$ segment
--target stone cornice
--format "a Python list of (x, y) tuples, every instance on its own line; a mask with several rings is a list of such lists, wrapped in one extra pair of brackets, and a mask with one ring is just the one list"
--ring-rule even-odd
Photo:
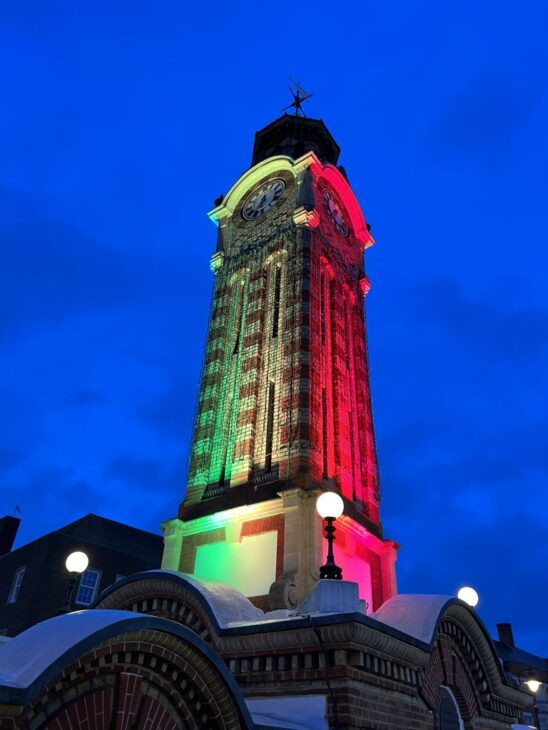
[(422, 668), (428, 660), (429, 654), (426, 647), (422, 649), (376, 628), (348, 618), (345, 622), (333, 623), (333, 619), (341, 619), (337, 616), (323, 616), (321, 617), (303, 617), (287, 623), (286, 630), (279, 630), (280, 622), (276, 622), (278, 626), (262, 623), (258, 632), (245, 635), (241, 633), (242, 627), (234, 626), (222, 631), (218, 639), (217, 648), (221, 653), (228, 655), (272, 651), (278, 652), (289, 651), (294, 648), (317, 650), (319, 647), (317, 635), (313, 626), (320, 629), (324, 645), (327, 649), (343, 646), (359, 651), (373, 650), (390, 658)]

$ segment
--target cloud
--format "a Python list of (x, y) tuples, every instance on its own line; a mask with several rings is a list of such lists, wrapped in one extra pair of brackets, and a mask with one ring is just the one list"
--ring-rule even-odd
[(162, 436), (173, 440), (183, 445), (188, 442), (192, 423), (192, 415), (195, 409), (198, 395), (198, 385), (193, 386), (181, 378), (175, 380), (172, 386), (165, 392), (156, 397), (151, 399), (137, 410), (137, 415), (143, 422), (156, 431)]
[(465, 297), (456, 281), (448, 278), (432, 279), (421, 287), (418, 297), (420, 310), (433, 322), (441, 325), (440, 329), (449, 337), (453, 336), (460, 344), (465, 344), (474, 355), (497, 362), (503, 358), (505, 364), (527, 361), (548, 351), (548, 310), (539, 308), (511, 308), (506, 306), (502, 296), (479, 299)]
[(14, 449), (0, 448), (0, 474), (10, 471), (12, 467), (17, 464), (19, 455)]
[(46, 464), (21, 474), (17, 483), (5, 482), (2, 486), (2, 496), (6, 513), (11, 513), (16, 505), (20, 505), (22, 521), (17, 540), (18, 546), (66, 525), (89, 513), (93, 513), (158, 533), (161, 521), (175, 515), (184, 491), (184, 464), (176, 459), (174, 463), (142, 459), (132, 456), (115, 458), (105, 467), (102, 480), (96, 484), (80, 475), (73, 469)]
[(127, 302), (138, 290), (135, 273), (121, 255), (90, 239), (71, 226), (46, 216), (31, 202), (15, 192), (3, 189), (0, 198), (0, 238), (3, 243), (3, 261), (0, 270), (0, 310), (10, 314), (0, 319), (0, 336), (18, 334), (29, 328), (60, 321), (71, 315), (108, 310)]
[(548, 395), (548, 311), (536, 304), (536, 296), (530, 285), (523, 287), (519, 298), (504, 297), (504, 286), (490, 285), (484, 294), (466, 295), (461, 285), (453, 279), (434, 278), (406, 291), (407, 310), (398, 314), (389, 336), (379, 343), (383, 366), (374, 384), (377, 436), (383, 492), (382, 512), (386, 535), (402, 543), (398, 566), (399, 588), (402, 592), (434, 592), (454, 594), (460, 585), (470, 582), (481, 592), (480, 614), (493, 633), (497, 621), (512, 621), (518, 643), (534, 650), (548, 641), (548, 631), (530, 619), (548, 599), (548, 587), (543, 579), (548, 558), (548, 516), (544, 508), (548, 453), (545, 435), (548, 429), (548, 414), (537, 406)]
[(132, 523), (137, 523), (144, 529), (158, 531), (158, 527), (162, 521), (175, 516), (178, 504), (183, 498), (186, 472), (184, 460), (179, 456), (173, 460), (159, 461), (144, 459), (129, 454), (114, 459), (105, 467), (104, 474), (106, 479), (116, 481), (122, 486), (117, 498), (129, 500), (125, 507), (126, 513)]
[[(473, 491), (468, 492), (469, 508), (459, 507), (459, 495), (452, 499), (448, 488), (445, 500), (439, 500), (427, 510), (410, 514), (392, 526), (396, 531), (391, 536), (401, 540), (402, 548), (398, 564), (399, 589), (403, 592), (455, 594), (460, 585), (471, 584), (478, 590), (481, 598), (480, 615), (493, 633), (497, 622), (508, 621), (514, 624), (517, 642), (526, 648), (545, 645), (548, 638), (548, 628), (542, 628), (543, 641), (539, 641), (531, 617), (538, 615), (538, 609), (548, 601), (548, 584), (543, 580), (548, 553), (548, 529), (519, 508), (520, 488), (516, 485), (516, 490), (511, 501), (497, 518), (488, 515), (488, 521), (475, 519), (474, 511), (482, 505), (482, 491), (478, 489), (475, 506)], [(504, 495), (492, 495), (493, 499), (503, 500)], [(424, 484), (416, 482), (418, 488), (425, 488)]]
[[(501, 449), (498, 462), (490, 455), (484, 459), (482, 451), (483, 444), (479, 443), (474, 451), (447, 461), (422, 465), (410, 457), (385, 471), (384, 525), (387, 536), (403, 544), (397, 567), (400, 592), (455, 594), (460, 585), (471, 584), (479, 590), (481, 598), (480, 615), (493, 632), (498, 621), (510, 621), (515, 625), (517, 642), (526, 647), (543, 645), (530, 631), (531, 618), (548, 600), (548, 585), (543, 578), (548, 557), (548, 520), (544, 510), (539, 508), (544, 499), (544, 480), (540, 480), (524, 457), (523, 450), (511, 455)], [(543, 638), (548, 641), (548, 629), (543, 629)], [(514, 461), (522, 467), (509, 468)]]
[(99, 404), (104, 402), (104, 398), (100, 392), (92, 389), (80, 389), (69, 396), (66, 401), (69, 405), (77, 407), (82, 407)]
[(150, 459), (139, 459), (133, 456), (129, 455), (122, 457), (116, 458), (109, 463), (105, 469), (105, 476), (112, 477), (122, 482), (127, 486), (133, 489), (160, 489), (166, 480), (165, 469), (161, 463)]
[(432, 133), (432, 144), (436, 156), (443, 158), (449, 156), (479, 161), (489, 168), (503, 164), (511, 149), (518, 130), (523, 126), (531, 112), (533, 106), (531, 98), (523, 81), (501, 75), (499, 71), (485, 70), (469, 80), (461, 90), (448, 99), (440, 109)]
[(37, 467), (20, 476), (17, 482), (5, 482), (2, 486), (3, 503), (8, 511), (17, 504), (21, 507), (21, 523), (17, 543), (19, 545), (55, 530), (90, 512), (97, 513), (98, 505), (104, 504), (104, 497), (87, 480), (82, 478), (72, 469), (63, 468), (53, 464)]

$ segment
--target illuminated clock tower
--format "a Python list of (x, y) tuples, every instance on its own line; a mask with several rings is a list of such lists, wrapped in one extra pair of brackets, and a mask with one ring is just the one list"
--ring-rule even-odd
[(379, 516), (379, 484), (372, 415), (363, 302), (370, 285), (364, 270), (364, 250), (374, 242), (343, 168), (337, 166), (339, 147), (322, 121), (286, 114), (256, 134), (251, 166), (208, 215), (218, 227), (217, 246), (211, 260), (215, 288), (185, 496), (176, 518), (164, 523), (165, 548), (162, 567), (234, 585), (263, 609), (297, 606), (315, 584), (325, 551), (321, 520), (315, 512), (315, 500), (322, 490), (336, 490), (344, 499), (345, 513), (337, 522), (335, 556), (345, 579), (358, 582), (371, 611), (395, 594), (396, 543), (384, 539)]

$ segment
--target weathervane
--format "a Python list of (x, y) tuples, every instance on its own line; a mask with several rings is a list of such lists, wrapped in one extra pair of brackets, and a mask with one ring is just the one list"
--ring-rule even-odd
[(282, 110), (285, 111), (295, 107), (295, 115), (298, 116), (300, 115), (305, 116), (304, 112), (302, 108), (302, 103), (310, 98), (314, 94), (305, 92), (298, 81), (293, 80), (290, 76), (290, 81), (296, 89), (294, 89), (289, 85), (289, 90), (293, 97), (293, 102)]

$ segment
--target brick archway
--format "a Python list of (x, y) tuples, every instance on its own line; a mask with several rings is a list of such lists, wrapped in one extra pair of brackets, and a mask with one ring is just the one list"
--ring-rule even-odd
[(74, 662), (49, 684), (25, 712), (26, 718), (36, 730), (71, 730), (75, 727), (99, 730), (109, 730), (115, 721), (117, 730), (140, 728), (144, 730), (175, 730), (183, 725), (191, 730), (202, 728), (234, 729), (239, 728), (238, 710), (233, 699), (208, 661), (190, 644), (157, 631), (145, 631), (124, 634), (92, 650)]
[(144, 575), (142, 579), (115, 586), (97, 601), (94, 608), (113, 609), (120, 611), (132, 611), (169, 619), (188, 628), (210, 645), (213, 637), (219, 631), (213, 616), (209, 616), (202, 600), (184, 584), (168, 580), (160, 575)]
[(420, 691), (421, 695), (430, 709), (436, 712), (444, 696), (443, 687), (449, 687), (453, 693), (464, 721), (468, 722), (477, 714), (479, 707), (479, 701), (474, 684), (471, 681), (467, 669), (455, 651), (447, 637), (440, 636), (427, 664), (424, 673)]
[(227, 623), (235, 621), (255, 621), (263, 617), (264, 613), (238, 590), (230, 586), (218, 583), (200, 581), (191, 576), (173, 571), (156, 570), (135, 574), (113, 585), (100, 596), (93, 608), (135, 612), (171, 620), (187, 628), (215, 649), (218, 645), (219, 637)]
[(213, 639), (219, 632), (217, 621), (200, 594), (192, 588), (192, 584), (185, 581), (182, 576), (177, 579), (168, 574), (151, 572), (137, 575), (114, 586), (99, 598), (94, 608), (99, 609), (110, 609), (131, 611), (172, 620), (188, 628), (210, 645)]
[[(111, 730), (176, 730), (183, 727), (189, 730), (236, 730), (253, 726), (241, 693), (225, 666), (205, 643), (185, 628), (159, 618), (140, 616), (108, 611), (87, 611), (81, 619), (73, 614), (48, 621), (35, 627), (38, 641), (40, 631), (61, 635), (64, 630), (76, 639), (61, 656), (53, 656), (49, 665), (40, 667), (40, 673), (28, 687), (12, 690), (11, 695), (0, 704), (0, 730)], [(100, 621), (105, 617), (102, 627), (86, 634), (86, 629), (92, 620)], [(13, 640), (14, 657), (18, 639)], [(26, 653), (31, 644), (27, 640)]]
[(439, 624), (437, 639), (429, 660), (423, 672), (420, 693), (429, 708), (436, 713), (442, 699), (444, 686), (451, 690), (463, 719), (465, 728), (469, 728), (477, 715), (495, 712), (507, 717), (509, 722), (519, 716), (519, 709), (513, 704), (503, 701), (497, 697), (493, 686), (492, 677), (487, 666), (486, 641), (478, 644), (460, 622), (446, 616)]

